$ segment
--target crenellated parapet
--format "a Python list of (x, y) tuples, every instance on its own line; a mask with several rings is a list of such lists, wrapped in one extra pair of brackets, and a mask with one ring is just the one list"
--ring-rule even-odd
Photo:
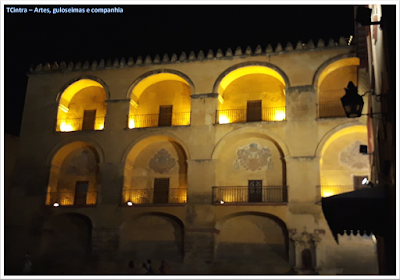
[(63, 61), (60, 63), (55, 62), (51, 64), (47, 62), (43, 64), (39, 64), (35, 67), (32, 65), (29, 72), (30, 74), (39, 73), (60, 72), (81, 71), (85, 71), (89, 70), (94, 71), (108, 69), (114, 69), (130, 67), (136, 67), (152, 65), (167, 64), (198, 62), (212, 60), (232, 59), (238, 57), (242, 58), (254, 56), (268, 56), (284, 54), (296, 52), (312, 51), (318, 49), (328, 49), (332, 48), (345, 47), (349, 45), (344, 37), (340, 37), (339, 42), (335, 42), (332, 38), (326, 43), (320, 38), (316, 44), (311, 40), (307, 43), (298, 42), (294, 47), (289, 41), (283, 49), (282, 43), (278, 43), (274, 50), (270, 43), (264, 50), (259, 44), (254, 51), (248, 45), (244, 51), (239, 46), (233, 52), (231, 48), (226, 49), (225, 55), (220, 48), (214, 55), (213, 50), (209, 49), (206, 56), (201, 49), (197, 55), (192, 50), (188, 55), (183, 51), (179, 57), (174, 53), (170, 57), (167, 53), (161, 57), (158, 53), (153, 58), (148, 54), (144, 59), (140, 54), (135, 60), (130, 56), (127, 61), (124, 57), (120, 59), (116, 58), (113, 60), (109, 59), (106, 61), (102, 58), (98, 63), (95, 59), (92, 63), (86, 60), (83, 64), (79, 61), (76, 63), (70, 62), (67, 64)]

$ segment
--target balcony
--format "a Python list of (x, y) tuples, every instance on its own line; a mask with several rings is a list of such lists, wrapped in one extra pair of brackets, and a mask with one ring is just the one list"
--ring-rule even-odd
[(265, 107), (257, 109), (253, 109), (249, 110), (246, 108), (240, 109), (218, 110), (216, 112), (215, 120), (215, 124), (241, 123), (245, 122), (260, 121), (284, 121), (286, 117), (286, 109), (285, 105), (280, 107)]
[(288, 201), (287, 190), (287, 186), (265, 186), (259, 187), (237, 186), (219, 186), (212, 188), (212, 203), (215, 204), (243, 203), (285, 203)]
[(163, 204), (172, 204), (170, 205), (179, 204), (185, 204), (187, 200), (187, 188), (171, 188), (158, 190), (148, 188), (150, 189), (132, 189), (124, 190), (122, 194), (122, 204), (126, 204), (130, 202), (133, 204), (130, 205)]
[(186, 126), (190, 125), (190, 112), (186, 112), (182, 113), (158, 114), (133, 115), (128, 115), (128, 128), (132, 129), (135, 128), (156, 127), (167, 126)]
[(354, 186), (352, 185), (321, 185), (320, 188), (320, 193), (321, 197), (327, 197), (343, 193), (354, 191)]
[(53, 205), (57, 202), (59, 206), (77, 206), (92, 205), (92, 206), (96, 205), (97, 201), (97, 192), (81, 192), (83, 193), (76, 192), (48, 192), (47, 194), (46, 201), (46, 205)]
[(105, 117), (99, 117), (94, 119), (94, 122), (92, 122), (88, 124), (86, 123), (84, 124), (83, 118), (71, 118), (59, 119), (57, 120), (57, 124), (56, 131), (67, 132), (73, 131), (90, 130), (103, 130), (104, 128)]
[(328, 102), (322, 102), (317, 105), (318, 107), (318, 112), (319, 118), (344, 118), (347, 116), (346, 115), (341, 102), (340, 101)]

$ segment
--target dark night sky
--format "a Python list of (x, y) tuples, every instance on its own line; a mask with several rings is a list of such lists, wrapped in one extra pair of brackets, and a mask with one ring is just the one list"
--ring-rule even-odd
[[(4, 10), (5, 38), (4, 46), (5, 68), (5, 132), (15, 135), (19, 134), (27, 82), (27, 73), (31, 64), (61, 62), (89, 61), (107, 59), (136, 57), (150, 55), (153, 59), (155, 54), (162, 56), (166, 52), (171, 58), (172, 52), (179, 56), (183, 50), (188, 55), (192, 50), (197, 54), (201, 49), (206, 54), (210, 48), (216, 53), (218, 47), (225, 53), (229, 46), (233, 51), (240, 45), (243, 51), (249, 45), (253, 50), (260, 44), (264, 51), (269, 43), (274, 49), (279, 41), (284, 48), (289, 41), (294, 45), (300, 40), (306, 43), (311, 39), (315, 42), (321, 37), (326, 43), (331, 37), (337, 42), (340, 36), (349, 37), (354, 31), (353, 6), (325, 5), (315, 6), (305, 5), (301, 6), (287, 5), (282, 6), (270, 5), (245, 6), (241, 5), (231, 6), (207, 6), (191, 5), (187, 6), (167, 5), (154, 5), (150, 6), (134, 5), (129, 6), (115, 5), (123, 8), (123, 14), (34, 14), (8, 13)], [(102, 6), (84, 5), (80, 6), (70, 4), (61, 7), (106, 7)], [(47, 7), (52, 9), (61, 5), (37, 5), (36, 7)], [(9, 5), (5, 6), (33, 8), (36, 6)]]

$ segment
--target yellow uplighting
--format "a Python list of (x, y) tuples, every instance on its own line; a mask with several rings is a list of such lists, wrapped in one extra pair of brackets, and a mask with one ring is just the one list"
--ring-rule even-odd
[(74, 95), (81, 90), (85, 88), (94, 86), (103, 88), (101, 84), (95, 81), (88, 79), (82, 79), (70, 85), (63, 93), (61, 97), (60, 104), (60, 108), (61, 110), (63, 105), (66, 108), (68, 108), (69, 103)]
[(225, 124), (230, 123), (230, 121), (228, 117), (224, 115), (220, 115), (219, 118), (219, 124)]
[(60, 103), (59, 108), (66, 113), (70, 112), (69, 111), (69, 108), (65, 106), (62, 104), (61, 105)]
[(103, 130), (104, 128), (104, 122), (101, 123), (97, 124), (96, 123), (95, 130)]
[(332, 72), (340, 68), (350, 66), (358, 66), (360, 63), (360, 59), (356, 57), (350, 57), (352, 58), (348, 58), (342, 59), (331, 64), (324, 69), (321, 73), (318, 80), (318, 86), (319, 88), (321, 84), (325, 77)]
[(322, 197), (327, 197), (335, 195), (333, 192), (327, 191), (322, 193)]
[(69, 132), (74, 130), (74, 129), (71, 124), (68, 124), (64, 122), (62, 122), (60, 126), (60, 131), (65, 132)]
[(279, 121), (283, 121), (285, 119), (286, 115), (284, 111), (282, 110), (277, 110), (275, 111), (274, 120)]
[(227, 87), (227, 86), (235, 80), (243, 76), (251, 74), (266, 74), (275, 78), (280, 81), (284, 86), (286, 84), (285, 83), (281, 75), (277, 72), (276, 71), (266, 67), (260, 66), (249, 66), (241, 68), (240, 68), (233, 71), (224, 77), (219, 86), (219, 88), (218, 92), (221, 94)]
[(135, 121), (133, 119), (129, 119), (129, 124), (128, 125), (129, 129), (131, 129), (135, 128)]

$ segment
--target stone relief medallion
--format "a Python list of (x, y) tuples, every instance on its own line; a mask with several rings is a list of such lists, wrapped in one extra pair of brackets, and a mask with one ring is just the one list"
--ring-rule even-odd
[(369, 165), (368, 155), (364, 155), (359, 152), (359, 148), (362, 143), (359, 141), (355, 141), (354, 143), (346, 148), (346, 150), (342, 151), (339, 155), (339, 162), (344, 165), (346, 165), (352, 168), (359, 169), (368, 169)]
[(151, 159), (149, 163), (149, 167), (153, 170), (158, 173), (166, 173), (173, 168), (176, 164), (176, 160), (173, 158), (171, 156), (168, 152), (168, 151), (163, 148), (155, 154), (153, 158)]
[(252, 143), (248, 146), (244, 146), (237, 149), (237, 154), (238, 158), (234, 161), (234, 169), (238, 169), (242, 167), (247, 170), (255, 171), (256, 170), (260, 170), (264, 167), (270, 170), (273, 169), (273, 164), (271, 158), (271, 153), (269, 147), (264, 147), (256, 143)]

